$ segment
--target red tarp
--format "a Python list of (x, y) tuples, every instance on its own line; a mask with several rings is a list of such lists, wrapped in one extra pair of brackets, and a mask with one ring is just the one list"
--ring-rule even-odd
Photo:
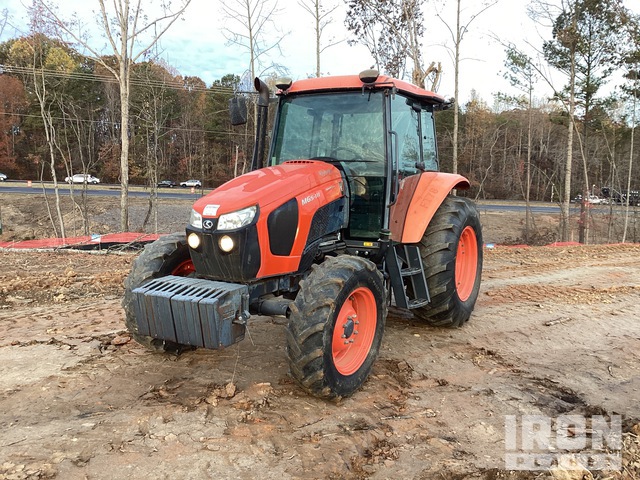
[(29, 249), (70, 248), (74, 247), (81, 248), (98, 248), (105, 243), (109, 245), (116, 244), (144, 243), (156, 240), (161, 235), (155, 234), (144, 234), (131, 232), (121, 233), (73, 237), (61, 238), (49, 238), (29, 240), (13, 242), (0, 242), (0, 248)]

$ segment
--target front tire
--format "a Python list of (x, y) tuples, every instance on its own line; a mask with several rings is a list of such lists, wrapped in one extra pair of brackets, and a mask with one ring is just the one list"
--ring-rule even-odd
[(189, 252), (184, 233), (179, 232), (160, 237), (155, 241), (145, 246), (143, 252), (135, 259), (130, 273), (124, 282), (125, 290), (122, 305), (125, 311), (125, 324), (134, 340), (148, 348), (153, 349), (175, 350), (181, 347), (176, 344), (172, 344), (147, 336), (139, 334), (135, 318), (133, 290), (155, 278), (169, 275), (184, 276), (190, 276), (195, 270)]
[(308, 393), (321, 398), (337, 398), (350, 396), (365, 382), (378, 355), (383, 335), (387, 309), (385, 291), (382, 274), (372, 262), (359, 257), (344, 255), (336, 257), (327, 257), (323, 263), (315, 266), (307, 278), (301, 282), (299, 291), (290, 313), (287, 331), (287, 354), (289, 359), (291, 374)]
[(446, 327), (459, 327), (468, 321), (473, 310), (479, 293), (483, 260), (483, 251), (482, 230), (478, 212), (473, 202), (466, 198), (449, 196), (443, 202), (430, 222), (420, 243), (420, 251), (425, 271), (431, 302), (424, 307), (413, 310), (415, 316), (433, 326)]

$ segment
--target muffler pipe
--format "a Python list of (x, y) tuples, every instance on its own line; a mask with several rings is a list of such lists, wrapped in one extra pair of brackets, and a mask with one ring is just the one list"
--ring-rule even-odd
[(270, 93), (268, 87), (263, 81), (256, 77), (254, 81), (254, 86), (258, 93), (256, 131), (256, 137), (252, 161), (251, 168), (252, 171), (261, 168), (265, 150), (266, 142), (266, 134), (268, 115), (268, 109)]

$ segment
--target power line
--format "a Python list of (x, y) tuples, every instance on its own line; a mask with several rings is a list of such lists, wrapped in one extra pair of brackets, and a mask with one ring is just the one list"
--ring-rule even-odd
[[(64, 72), (56, 70), (43, 68), (39, 69), (12, 65), (0, 64), (0, 74), (5, 73), (21, 75), (29, 75), (36, 74), (48, 77), (87, 81), (101, 82), (113, 84), (119, 84), (116, 78), (111, 75), (100, 75), (95, 73), (73, 72)], [(188, 93), (202, 93), (225, 94), (230, 97), (234, 95), (234, 90), (230, 87), (212, 85), (211, 87), (204, 87), (181, 83), (177, 80), (170, 82), (166, 82), (152, 79), (148, 80), (132, 79), (129, 84), (140, 87), (163, 88), (187, 92)], [(168, 127), (164, 126), (160, 128), (167, 131), (181, 131), (194, 133), (217, 134), (230, 134), (238, 136), (249, 136), (248, 134), (231, 132), (202, 129), (192, 129), (181, 127)], [(42, 118), (38, 115), (24, 114), (18, 113), (0, 112), (1, 115), (11, 115), (26, 118)], [(105, 122), (101, 120), (75, 119), (72, 121), (79, 121), (83, 123), (88, 123), (101, 124)], [(51, 117), (54, 120), (67, 121), (71, 118), (59, 117)], [(253, 92), (235, 92), (235, 94), (240, 93), (255, 93)]]
[[(104, 75), (93, 72), (89, 73), (81, 72), (65, 72), (53, 69), (24, 67), (15, 65), (7, 65), (0, 64), (0, 73), (10, 73), (22, 75), (35, 74), (49, 77), (91, 81), (118, 84), (118, 80), (113, 75)], [(235, 91), (230, 87), (215, 85), (209, 87), (187, 84), (174, 79), (168, 82), (152, 79), (146, 80), (134, 78), (130, 81), (130, 85), (145, 87), (153, 87), (164, 88), (188, 92), (214, 93), (227, 94), (231, 96), (235, 94), (256, 94), (256, 92), (240, 91)]]

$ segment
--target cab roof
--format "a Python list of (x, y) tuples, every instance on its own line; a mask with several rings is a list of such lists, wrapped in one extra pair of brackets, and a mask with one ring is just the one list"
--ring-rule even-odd
[(358, 75), (348, 75), (346, 76), (332, 76), (304, 79), (293, 82), (289, 88), (285, 91), (280, 91), (279, 94), (289, 95), (289, 94), (337, 91), (352, 90), (360, 90), (364, 87), (378, 89), (395, 87), (397, 91), (404, 93), (411, 97), (427, 101), (434, 104), (446, 104), (445, 98), (438, 94), (418, 87), (406, 81), (400, 80), (384, 75), (379, 75), (377, 79), (374, 83), (364, 83)]

